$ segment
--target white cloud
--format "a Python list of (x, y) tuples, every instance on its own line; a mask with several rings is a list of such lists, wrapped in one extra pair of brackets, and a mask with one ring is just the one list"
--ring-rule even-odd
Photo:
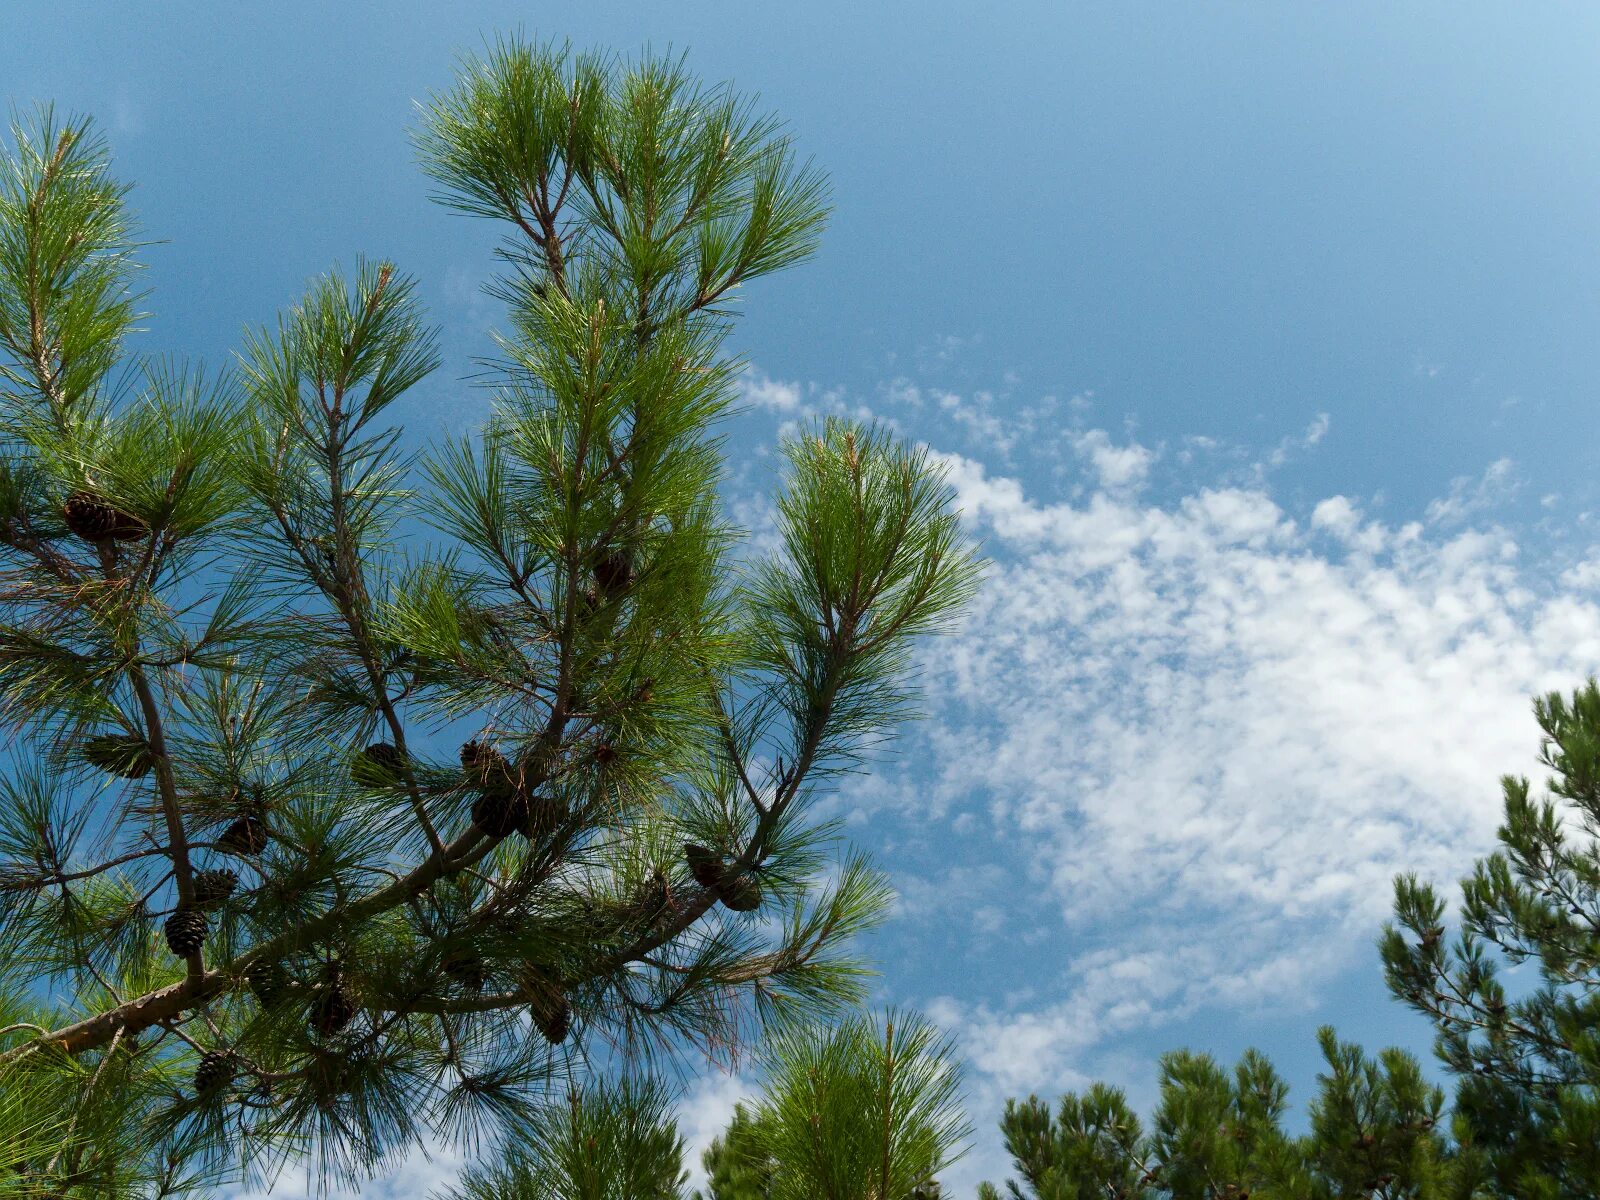
[(1453, 524), (1494, 507), (1511, 498), (1519, 488), (1519, 481), (1515, 479), (1511, 460), (1502, 458), (1489, 465), (1480, 477), (1463, 476), (1452, 480), (1448, 495), (1435, 500), (1428, 506), (1426, 515), (1429, 521), (1438, 524)]
[(743, 378), (741, 388), (744, 399), (751, 404), (780, 414), (797, 415), (802, 411), (803, 398), (801, 385), (793, 382), (775, 380), (761, 373), (750, 373)]
[[(1478, 480), (1457, 481), (1424, 523), (1382, 524), (1344, 495), (1320, 500), (1298, 521), (1264, 487), (1198, 487), (1163, 503), (1145, 502), (1100, 471), (1101, 486), (1067, 503), (967, 457), (945, 455), (952, 486), (994, 565), (969, 621), (922, 664), (932, 716), (904, 755), (935, 775), (932, 785), (905, 787), (894, 767), (850, 798), (958, 827), (964, 859), (927, 878), (899, 879), (900, 919), (934, 933), (964, 921), (977, 944), (996, 935), (982, 898), (1028, 896), (1001, 934), (1048, 968), (1030, 994), (985, 996), (969, 987), (930, 1006), (961, 1035), (969, 1055), (979, 1152), (951, 1178), (963, 1186), (1006, 1170), (991, 1131), (1003, 1097), (1037, 1089), (1052, 1095), (1091, 1079), (1119, 1037), (1203, 1012), (1310, 1003), (1339, 972), (1378, 970), (1370, 943), (1387, 912), (1393, 875), (1413, 869), (1450, 887), (1474, 857), (1492, 848), (1503, 772), (1537, 773), (1530, 695), (1573, 686), (1600, 666), (1600, 607), (1571, 589), (1593, 585), (1600, 555), (1550, 579), (1518, 560), (1521, 548), (1507, 532), (1462, 527), (1509, 494), (1512, 464), (1496, 463)], [(1110, 446), (1109, 435), (1086, 433), (1077, 445)]]
[(461, 1155), (452, 1149), (433, 1144), (414, 1151), (399, 1168), (355, 1189), (322, 1190), (310, 1171), (304, 1166), (290, 1167), (263, 1188), (222, 1192), (219, 1200), (286, 1200), (289, 1196), (318, 1197), (322, 1200), (422, 1200), (454, 1184), (465, 1164)]
[(1110, 492), (1135, 490), (1143, 485), (1156, 454), (1135, 442), (1121, 447), (1114, 445), (1105, 430), (1092, 429), (1083, 432), (1074, 439), (1074, 448), (1080, 457), (1088, 461), (1095, 472), (1100, 487)]
[(686, 1145), (686, 1165), (690, 1172), (690, 1188), (701, 1188), (706, 1183), (701, 1158), (713, 1139), (721, 1135), (732, 1118), (735, 1105), (742, 1100), (748, 1100), (756, 1094), (756, 1088), (741, 1075), (717, 1072), (700, 1077), (681, 1100), (677, 1108), (679, 1128)]
[(1325, 438), (1331, 427), (1331, 418), (1327, 412), (1317, 414), (1301, 436), (1297, 438), (1291, 437), (1283, 439), (1268, 457), (1268, 465), (1275, 468), (1283, 466), (1297, 452), (1314, 448)]

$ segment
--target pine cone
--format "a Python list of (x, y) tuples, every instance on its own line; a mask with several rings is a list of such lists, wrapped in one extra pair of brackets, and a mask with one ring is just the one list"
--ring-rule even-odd
[(624, 551), (618, 550), (606, 555), (597, 562), (594, 569), (595, 578), (600, 590), (609, 598), (614, 599), (625, 593), (634, 581), (635, 573), (631, 556)]
[(194, 1077), (194, 1087), (197, 1095), (204, 1096), (220, 1089), (233, 1081), (236, 1071), (236, 1057), (231, 1051), (214, 1050), (201, 1055)]
[(311, 1024), (315, 1031), (323, 1036), (329, 1036), (338, 1032), (346, 1026), (356, 1014), (357, 1008), (353, 998), (339, 979), (333, 979), (321, 990), (312, 1004), (310, 1016)]
[(194, 908), (182, 908), (170, 916), (164, 926), (165, 937), (172, 953), (179, 958), (186, 958), (199, 950), (203, 944), (208, 931), (208, 923), (203, 913)]
[(238, 856), (257, 856), (265, 849), (269, 839), (269, 831), (262, 820), (252, 815), (246, 815), (237, 819), (218, 837), (216, 846), (222, 852)]
[(79, 750), (83, 759), (99, 769), (126, 779), (138, 779), (147, 775), (153, 767), (154, 758), (145, 740), (138, 736), (123, 734), (100, 734), (86, 739)]
[(360, 786), (372, 789), (394, 788), (400, 782), (403, 766), (403, 756), (394, 745), (384, 742), (378, 742), (368, 746), (353, 757), (350, 770), (352, 780)]
[(198, 906), (207, 906), (219, 903), (229, 897), (237, 886), (238, 876), (235, 871), (223, 869), (199, 871), (193, 877), (194, 902)]
[(110, 540), (136, 540), (148, 535), (148, 527), (143, 520), (118, 508), (90, 492), (78, 491), (69, 496), (63, 506), (63, 516), (70, 531), (83, 540), (94, 543)]
[(687, 843), (682, 847), (692, 876), (700, 886), (715, 888), (721, 880), (725, 870), (722, 858), (709, 848), (697, 844)]
[(501, 777), (509, 780), (511, 776), (510, 764), (503, 754), (490, 744), (474, 740), (464, 743), (460, 750), (460, 762), (467, 777), (475, 786), (482, 786), (494, 779)]
[(658, 867), (644, 883), (639, 892), (628, 905), (628, 915), (631, 923), (643, 925), (653, 924), (668, 905), (670, 898), (669, 884), (665, 873)]
[(762, 890), (758, 881), (750, 873), (742, 873), (732, 876), (725, 876), (713, 887), (718, 899), (725, 907), (735, 912), (746, 913), (756, 910), (762, 903)]
[(257, 960), (245, 971), (245, 978), (248, 988), (263, 1008), (269, 1008), (282, 996), (290, 982), (288, 972), (281, 963), (275, 961)]
[(507, 779), (503, 783), (486, 787), (474, 802), (471, 813), (472, 824), (487, 836), (496, 839), (504, 838), (513, 832), (523, 832), (526, 837), (531, 827), (528, 798)]
[(531, 842), (537, 841), (555, 832), (568, 818), (568, 810), (555, 796), (540, 793), (529, 798), (527, 820), (519, 831)]
[(483, 959), (469, 947), (459, 947), (450, 950), (442, 961), (441, 968), (445, 975), (465, 990), (475, 993), (481, 992), (485, 983), (485, 965)]
[(572, 1011), (566, 997), (554, 989), (530, 1003), (529, 1009), (531, 1018), (547, 1041), (554, 1045), (565, 1041), (571, 1030)]
[(619, 754), (614, 745), (608, 741), (600, 741), (595, 744), (592, 754), (596, 764), (603, 767), (608, 766), (618, 759)]

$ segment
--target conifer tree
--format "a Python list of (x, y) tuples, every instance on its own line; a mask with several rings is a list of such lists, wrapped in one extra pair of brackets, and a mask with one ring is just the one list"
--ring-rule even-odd
[(363, 1177), (431, 1131), (491, 1139), (541, 1114), (594, 1044), (631, 1058), (736, 1051), (756, 1029), (823, 1013), (858, 996), (862, 968), (844, 945), (884, 912), (886, 885), (859, 857), (836, 858), (833, 829), (805, 818), (812, 797), (886, 735), (915, 699), (906, 672), (916, 639), (941, 628), (975, 587), (976, 565), (929, 458), (873, 429), (827, 422), (790, 440), (777, 502), (777, 552), (748, 553), (719, 505), (717, 423), (735, 401), (739, 364), (723, 350), (740, 289), (811, 254), (825, 217), (825, 187), (779, 126), (729, 89), (699, 85), (676, 60), (619, 61), (511, 40), (464, 64), (458, 84), (426, 105), (416, 149), (443, 202), (507, 230), (495, 292), (508, 306), (484, 430), (416, 456), (390, 414), (438, 361), (412, 282), (386, 261), (322, 277), (290, 312), (246, 337), (237, 370), (219, 376), (135, 355), (137, 245), (125, 193), (91, 124), (43, 113), (19, 124), (0, 172), (0, 717), (11, 745), (0, 800), (0, 1081), (71, 1133), (63, 1149), (2, 1164), (58, 1197), (151, 1196), (308, 1153), (327, 1179)]
[[(1162, 1057), (1159, 1103), (1147, 1131), (1119, 1089), (1101, 1085), (1063, 1096), (1055, 1113), (1037, 1096), (1007, 1103), (1000, 1127), (1020, 1180), (1008, 1181), (1005, 1194), (1015, 1200), (1309, 1200), (1451, 1200), (1478, 1195), (1440, 1128), (1443, 1091), (1427, 1083), (1416, 1060), (1401, 1050), (1387, 1050), (1374, 1061), (1324, 1027), (1317, 1035), (1326, 1066), (1310, 1109), (1310, 1133), (1296, 1137), (1285, 1130), (1288, 1089), (1266, 1058), (1248, 1051), (1230, 1075), (1208, 1056), (1180, 1050)], [(1001, 1192), (985, 1183), (979, 1200), (1000, 1200)]]
[(890, 1011), (880, 1016), (858, 1013), (831, 1027), (815, 1025), (787, 1028), (774, 1035), (758, 1060), (766, 1075), (761, 1096), (752, 1109), (737, 1108), (731, 1126), (704, 1156), (711, 1200), (936, 1200), (941, 1193), (935, 1176), (963, 1153), (969, 1128), (960, 1108), (961, 1069), (951, 1042), (921, 1016)]
[(658, 1082), (625, 1080), (618, 1083), (575, 1089), (566, 1100), (548, 1103), (519, 1126), (504, 1155), (490, 1165), (468, 1170), (459, 1186), (444, 1193), (438, 1200), (681, 1200), (687, 1176), (683, 1166), (684, 1146), (672, 1115), (670, 1096)]
[[(1555, 692), (1535, 701), (1534, 713), (1542, 734), (1539, 760), (1550, 772), (1547, 798), (1535, 798), (1526, 777), (1503, 778), (1504, 817), (1498, 851), (1479, 861), (1463, 883), (1458, 937), (1447, 938), (1445, 900), (1433, 886), (1407, 875), (1396, 882), (1394, 920), (1380, 945), (1391, 992), (1434, 1023), (1438, 1056), (1456, 1077), (1455, 1128), (1459, 1139), (1501, 1195), (1547, 1200), (1595, 1196), (1600, 1188), (1600, 841), (1600, 687), (1592, 680), (1568, 697)], [(1529, 966), (1525, 980), (1507, 984), (1502, 967)]]
[(721, 1135), (714, 1139), (702, 1156), (707, 1185), (704, 1195), (697, 1194), (697, 1200), (770, 1200), (773, 1175), (777, 1167), (761, 1144), (762, 1133), (750, 1109), (741, 1102), (736, 1104), (731, 1121)]

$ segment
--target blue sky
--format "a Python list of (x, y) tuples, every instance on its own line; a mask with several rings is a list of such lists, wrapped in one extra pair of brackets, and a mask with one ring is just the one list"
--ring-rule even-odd
[[(0, 79), (9, 98), (98, 114), (148, 235), (152, 319), (143, 347), (225, 363), (243, 324), (267, 321), (329, 263), (385, 254), (413, 273), (446, 342), (447, 367), (414, 394), (402, 416), (418, 441), (480, 421), (487, 398), (462, 381), (497, 315), (480, 294), (494, 231), (431, 206), (406, 144), (415, 100), (449, 83), (453, 53), (507, 29), (619, 49), (680, 47), (698, 72), (760, 93), (833, 179), (837, 213), (817, 261), (753, 289), (736, 343), (752, 365), (729, 500), (759, 530), (774, 440), (785, 423), (833, 410), (872, 413), (942, 454), (995, 568), (974, 620), (925, 664), (932, 710), (891, 759), (834, 803), (896, 878), (898, 916), (875, 941), (884, 999), (923, 1006), (962, 1039), (979, 1139), (953, 1183), (1002, 1173), (992, 1123), (1000, 1096), (1111, 1078), (1148, 1100), (1158, 1051), (1181, 1043), (1231, 1056), (1252, 1042), (1274, 1054), (1306, 1095), (1315, 1025), (1331, 1020), (1347, 1037), (1426, 1048), (1426, 1030), (1383, 997), (1373, 945), (1393, 872), (1411, 867), (1450, 880), (1493, 842), (1499, 773), (1532, 767), (1528, 691), (1575, 683), (1600, 662), (1595, 550), (1600, 303), (1600, 11), (1586, 5), (998, 3), (739, 3), (118, 5), (12, 0), (0, 14)], [(708, 1078), (689, 1086), (684, 1124), (707, 1136), (748, 1081)], [(365, 1194), (421, 1195), (449, 1164), (447, 1152)]]

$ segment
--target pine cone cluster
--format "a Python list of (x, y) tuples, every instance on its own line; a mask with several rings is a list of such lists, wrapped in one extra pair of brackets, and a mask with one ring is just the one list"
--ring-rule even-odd
[(88, 763), (108, 773), (127, 779), (139, 779), (147, 775), (153, 767), (154, 757), (143, 737), (125, 734), (101, 734), (87, 738), (80, 748), (81, 757)]
[(148, 536), (149, 528), (142, 519), (115, 506), (91, 492), (79, 491), (69, 496), (62, 507), (63, 516), (70, 531), (81, 539), (93, 543), (99, 543), (111, 540), (135, 540)]
[(269, 832), (264, 822), (254, 815), (246, 815), (238, 818), (224, 830), (217, 840), (216, 846), (222, 852), (237, 856), (253, 856), (261, 854), (269, 842)]
[(366, 747), (355, 755), (352, 761), (350, 772), (353, 782), (360, 786), (371, 789), (393, 788), (401, 782), (405, 756), (393, 745), (382, 741)]
[(165, 939), (172, 953), (179, 958), (187, 958), (201, 948), (208, 933), (208, 923), (203, 913), (194, 908), (180, 908), (167, 919), (164, 928)]
[(198, 871), (193, 878), (194, 903), (198, 906), (210, 906), (224, 901), (233, 893), (238, 883), (238, 876), (235, 871), (223, 869)]
[(204, 1053), (199, 1061), (194, 1077), (194, 1088), (197, 1095), (204, 1096), (219, 1090), (232, 1082), (236, 1074), (237, 1060), (233, 1052), (224, 1050), (215, 1050)]

